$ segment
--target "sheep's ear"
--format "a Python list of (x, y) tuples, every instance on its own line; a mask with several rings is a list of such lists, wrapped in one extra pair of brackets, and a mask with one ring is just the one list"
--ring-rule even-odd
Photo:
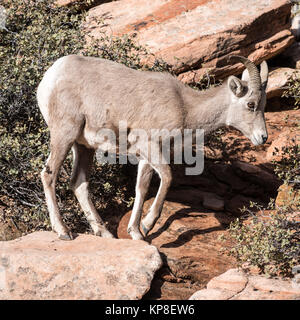
[(228, 79), (228, 86), (230, 90), (235, 96), (240, 97), (244, 95), (244, 88), (241, 82), (241, 80), (234, 76), (230, 76)]

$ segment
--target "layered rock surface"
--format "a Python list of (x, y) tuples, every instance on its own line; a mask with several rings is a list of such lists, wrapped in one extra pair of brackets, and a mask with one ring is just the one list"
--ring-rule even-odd
[[(191, 293), (203, 288), (212, 277), (224, 272), (229, 268), (234, 267), (235, 260), (221, 252), (221, 248), (230, 245), (222, 242), (219, 238), (224, 232), (226, 227), (232, 219), (232, 216), (219, 213), (210, 212), (196, 205), (178, 203), (181, 199), (177, 202), (173, 201), (165, 201), (163, 211), (153, 230), (149, 234), (145, 240), (156, 246), (162, 255), (164, 265), (153, 283), (151, 291), (147, 297), (149, 299), (159, 298), (178, 299), (186, 299), (190, 297)], [(129, 238), (126, 230), (129, 220), (131, 212), (128, 212), (121, 220), (118, 227), (118, 238)], [(144, 211), (148, 211), (153, 200), (153, 198), (145, 202)], [(189, 190), (185, 192), (188, 197)]]
[(78, 300), (97, 299), (111, 299), (115, 300), (130, 299), (140, 299), (149, 289), (154, 273), (162, 266), (161, 258), (156, 248), (143, 241), (106, 239), (90, 235), (79, 235), (74, 241), (63, 241), (58, 239), (56, 234), (51, 232), (36, 232), (12, 241), (0, 242), (0, 299), (20, 299), (24, 300), (39, 299), (74, 299)]
[(290, 68), (276, 68), (269, 73), (269, 77), (268, 82), (266, 93), (267, 93), (267, 97), (268, 99), (276, 97), (281, 97), (287, 87), (288, 81), (291, 77), (300, 77), (300, 72), (294, 69)]
[[(198, 81), (208, 72), (218, 78), (223, 78), (228, 75), (238, 73), (243, 69), (242, 64), (229, 65), (228, 58), (230, 54), (239, 54), (248, 57), (257, 63), (270, 58), (281, 52), (293, 42), (294, 38), (290, 30), (290, 23), (291, 4), (288, 0), (272, 0), (266, 1), (254, 0), (250, 2), (246, 0), (239, 1), (229, 0), (195, 0), (191, 1), (181, 0), (168, 0), (164, 1), (156, 0), (150, 2), (146, 0), (124, 0), (102, 4), (90, 10), (86, 26), (95, 37), (105, 30), (108, 34), (119, 35), (136, 33), (136, 39), (138, 43), (148, 48), (157, 58), (161, 58), (174, 66), (175, 71), (180, 74), (179, 78), (188, 83)], [(94, 17), (105, 17), (108, 26), (100, 29), (94, 26), (92, 21)]]
[(189, 300), (300, 300), (300, 288), (295, 286), (291, 280), (283, 279), (269, 279), (264, 276), (256, 275), (249, 275), (237, 269), (231, 269), (220, 275), (210, 280), (207, 285), (206, 289), (198, 291), (191, 296)]
[[(167, 196), (162, 213), (155, 226), (146, 239), (156, 246), (162, 254), (164, 266), (155, 278), (151, 290), (146, 297), (150, 299), (187, 299), (196, 291), (203, 288), (211, 278), (220, 274), (236, 266), (236, 262), (222, 251), (223, 247), (229, 248), (234, 244), (220, 241), (219, 236), (227, 233), (228, 224), (241, 214), (240, 208), (244, 206), (248, 207), (250, 200), (266, 206), (270, 197), (276, 198), (277, 190), (281, 183), (276, 177), (272, 170), (271, 162), (275, 156), (271, 156), (267, 161), (266, 157), (273, 142), (279, 139), (283, 129), (293, 132), (297, 127), (299, 116), (299, 110), (268, 111), (266, 117), (269, 136), (268, 142), (261, 146), (254, 146), (240, 133), (236, 131), (228, 131), (221, 137), (225, 145), (223, 151), (226, 157), (230, 156), (231, 162), (205, 160), (203, 175), (195, 176), (184, 176), (184, 166), (174, 167), (172, 186)], [(118, 237), (127, 238), (127, 226), (131, 212), (127, 212), (122, 218), (118, 226)], [(145, 204), (143, 212), (146, 213), (154, 199), (150, 198)], [(151, 193), (151, 197), (156, 193), (158, 184)], [(221, 292), (211, 289), (218, 297)]]

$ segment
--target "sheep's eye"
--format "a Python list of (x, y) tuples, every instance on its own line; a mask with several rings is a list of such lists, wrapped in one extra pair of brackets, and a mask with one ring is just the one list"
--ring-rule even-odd
[(249, 102), (248, 101), (247, 106), (251, 111), (254, 111), (255, 107), (255, 103), (253, 102)]

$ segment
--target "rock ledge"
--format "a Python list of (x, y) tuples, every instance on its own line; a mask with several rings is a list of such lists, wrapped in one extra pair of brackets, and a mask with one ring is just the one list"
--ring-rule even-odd
[(156, 248), (143, 241), (106, 239), (90, 235), (80, 234), (74, 241), (63, 241), (58, 239), (56, 233), (40, 231), (11, 241), (0, 241), (0, 299), (20, 299), (24, 300), (39, 299), (78, 299), (82, 300), (93, 299), (110, 299), (114, 300), (127, 299), (140, 299), (149, 290), (154, 274), (162, 265), (160, 254)]
[(230, 269), (219, 276), (214, 278), (207, 284), (207, 288), (196, 292), (190, 298), (190, 300), (300, 300), (300, 287), (296, 286), (292, 281), (281, 279), (271, 279), (258, 275), (249, 275), (237, 269)]

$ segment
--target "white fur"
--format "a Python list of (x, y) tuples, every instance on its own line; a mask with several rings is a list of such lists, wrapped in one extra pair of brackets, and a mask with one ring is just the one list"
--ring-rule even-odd
[(39, 104), (40, 109), (43, 116), (46, 122), (47, 124), (49, 120), (48, 109), (49, 111), (48, 104), (49, 100), (50, 102), (50, 96), (52, 93), (57, 83), (58, 78), (62, 68), (66, 57), (63, 57), (59, 59), (52, 65), (52, 67), (47, 70), (37, 90), (37, 97)]

